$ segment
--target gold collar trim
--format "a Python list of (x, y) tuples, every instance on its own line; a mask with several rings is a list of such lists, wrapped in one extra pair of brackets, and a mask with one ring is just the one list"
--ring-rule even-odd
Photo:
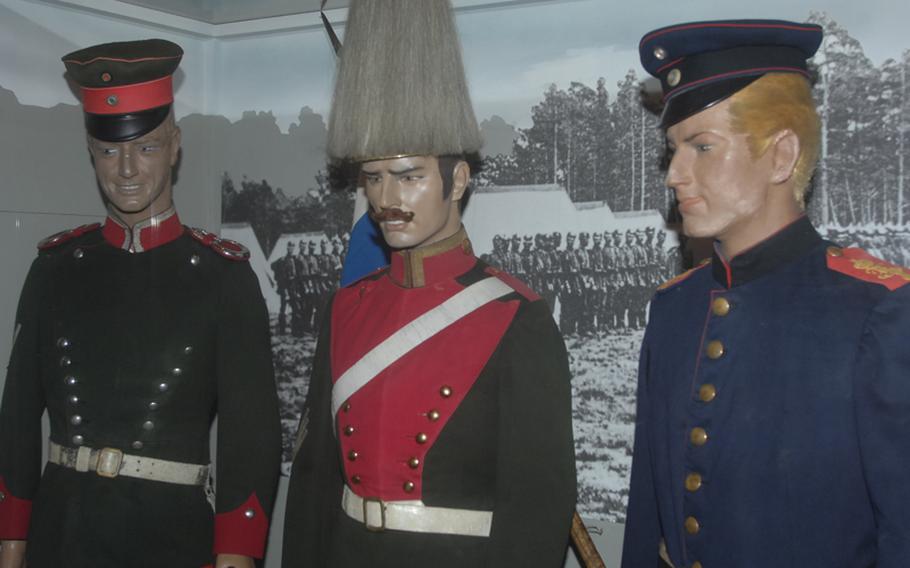
[(421, 287), (426, 285), (426, 278), (425, 261), (460, 247), (465, 255), (473, 256), (473, 250), (465, 230), (462, 225), (456, 233), (440, 241), (420, 248), (397, 251), (392, 254), (401, 260), (403, 270), (399, 280), (393, 269), (393, 278), (400, 285), (407, 288)]

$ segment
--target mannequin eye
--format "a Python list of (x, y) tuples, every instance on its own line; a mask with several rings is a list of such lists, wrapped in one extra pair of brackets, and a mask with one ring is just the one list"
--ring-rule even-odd
[(697, 151), (701, 153), (707, 152), (712, 149), (712, 145), (710, 144), (696, 144), (695, 146)]
[(147, 153), (152, 152), (160, 148), (156, 145), (152, 145), (148, 144), (150, 145), (143, 145), (139, 148), (143, 153)]

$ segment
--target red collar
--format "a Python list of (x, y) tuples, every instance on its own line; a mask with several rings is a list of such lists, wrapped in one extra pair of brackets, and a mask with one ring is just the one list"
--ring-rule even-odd
[(184, 229), (173, 206), (167, 210), (148, 219), (138, 222), (130, 229), (115, 217), (108, 215), (102, 230), (105, 240), (113, 246), (133, 253), (144, 252), (165, 244), (174, 240), (184, 233)]
[(456, 277), (468, 271), (476, 262), (470, 242), (463, 227), (457, 233), (443, 240), (421, 248), (396, 251), (392, 253), (389, 276), (396, 284), (408, 288), (420, 287)]

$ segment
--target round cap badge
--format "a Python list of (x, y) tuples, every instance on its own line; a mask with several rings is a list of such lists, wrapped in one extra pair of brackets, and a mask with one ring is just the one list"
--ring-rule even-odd
[(679, 69), (672, 69), (667, 76), (667, 84), (671, 87), (675, 87), (680, 83), (681, 79), (681, 73)]

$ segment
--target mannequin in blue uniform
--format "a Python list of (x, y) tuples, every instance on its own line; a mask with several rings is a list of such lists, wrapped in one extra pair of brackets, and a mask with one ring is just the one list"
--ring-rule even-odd
[(806, 66), (823, 37), (819, 26), (788, 22), (750, 20), (683, 24), (649, 32), (640, 44), (643, 66), (661, 82), (666, 104), (662, 120), (672, 157), (665, 182), (677, 199), (686, 236), (715, 239), (713, 258), (662, 286), (653, 297), (640, 362), (635, 443), (623, 558), (623, 567), (745, 568), (771, 566), (850, 568), (906, 566), (910, 557), (910, 353), (905, 346), (910, 318), (910, 272), (855, 249), (824, 241), (804, 214), (804, 195), (818, 156), (820, 130)]

